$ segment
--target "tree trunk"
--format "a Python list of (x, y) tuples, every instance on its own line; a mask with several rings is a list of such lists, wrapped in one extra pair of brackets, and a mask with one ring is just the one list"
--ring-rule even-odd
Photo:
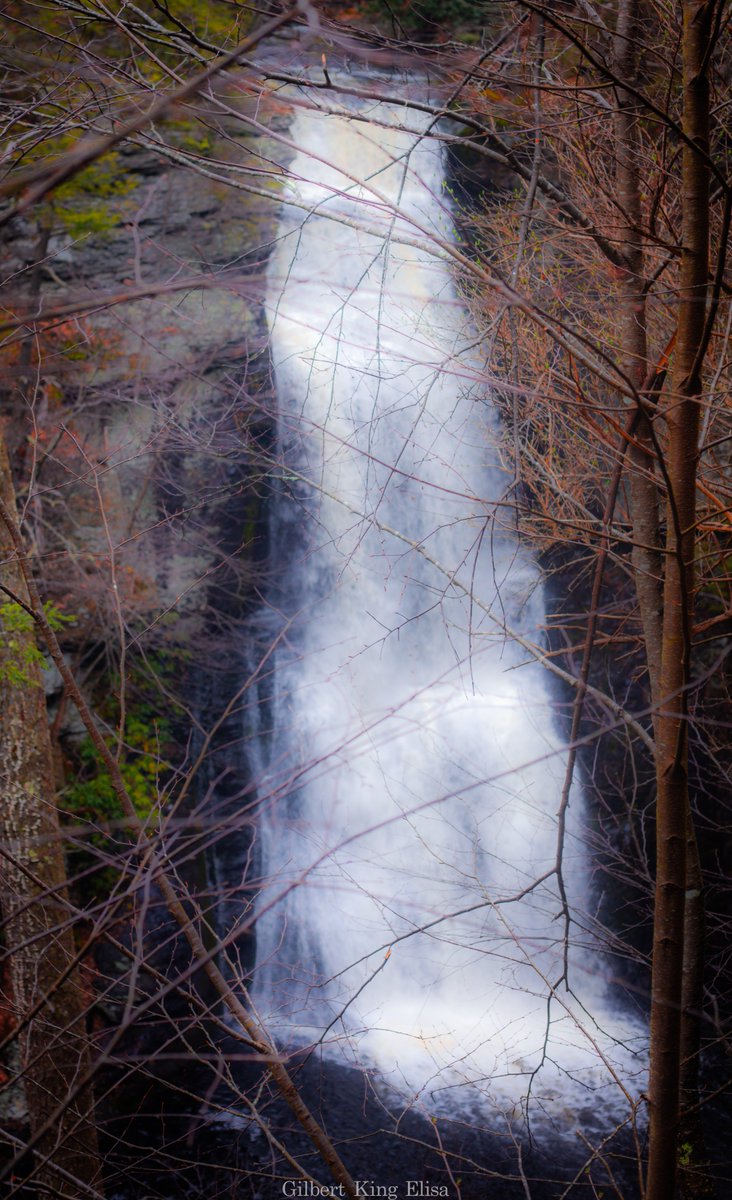
[[(637, 83), (637, 54), (640, 0), (625, 0), (619, 6), (614, 45), (615, 75), (629, 86), (616, 88), (616, 196), (621, 216), (616, 238), (627, 263), (620, 282), (621, 365), (629, 380), (640, 394), (647, 376), (647, 322), (645, 290), (639, 150), (639, 104), (632, 89)], [(629, 451), (631, 516), (633, 528), (633, 567), (651, 691), (654, 702), (657, 698), (661, 664), (662, 567), (660, 549), (659, 494), (655, 471), (655, 459), (648, 416), (641, 412)]]
[(699, 1058), (700, 1052), (706, 927), (702, 872), (692, 815), (689, 810), (687, 823), (686, 874), (680, 1051), (680, 1145), (679, 1153), (680, 1191), (682, 1200), (708, 1200), (716, 1194), (709, 1173), (708, 1153), (700, 1114), (697, 1107), (699, 1099)]
[(690, 810), (688, 784), (688, 687), (690, 678), (694, 583), (695, 510), (701, 380), (699, 360), (704, 338), (708, 273), (709, 205), (709, 172), (705, 157), (709, 149), (709, 90), (707, 74), (712, 4), (685, 0), (683, 45), (684, 131), (687, 137), (682, 154), (682, 240), (677, 337), (671, 397), (665, 413), (668, 425), (667, 477), (669, 483), (660, 698), (657, 729), (656, 884), (654, 916), (649, 1088), (649, 1153), (646, 1200), (671, 1200), (676, 1191), (681, 1063), (681, 1027), (686, 875), (686, 845)]
[[(0, 520), (0, 585), (9, 590), (0, 594), (3, 621), (0, 633), (0, 687), (3, 715), (0, 725), (0, 820), (2, 896), (14, 1007), (19, 1027), (19, 1047), (31, 1132), (38, 1137), (33, 1181), (40, 1197), (81, 1197), (98, 1188), (100, 1169), (95, 1128), (91, 1118), (92, 1097), (88, 1088), (73, 1103), (65, 1103), (70, 1090), (89, 1072), (90, 1061), (85, 1026), (85, 1006), (78, 973), (72, 970), (75, 948), (58, 814), (54, 800), (53, 765), (44, 690), (35, 648), (34, 622), (21, 606), (29, 600), (7, 526)], [(6, 509), (15, 514), (15, 499), (5, 446), (0, 439), (0, 492)]]

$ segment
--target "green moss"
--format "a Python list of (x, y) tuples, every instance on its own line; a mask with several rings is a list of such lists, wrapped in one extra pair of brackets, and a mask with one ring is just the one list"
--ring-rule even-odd
[(53, 213), (70, 235), (76, 238), (87, 236), (99, 236), (107, 233), (119, 223), (124, 214), (124, 206), (120, 207), (119, 202), (129, 195), (136, 186), (135, 178), (122, 172), (119, 155), (115, 152), (111, 152), (86, 168), (55, 190), (52, 202)]
[[(251, 24), (251, 13), (246, 9), (242, 11), (226, 3), (209, 0), (184, 0), (175, 6), (175, 14), (177, 19), (198, 37), (205, 41), (224, 49), (244, 37)], [(156, 16), (160, 16), (160, 11), (157, 7)]]
[(212, 154), (215, 143), (215, 134), (198, 120), (178, 117), (168, 118), (165, 125), (171, 136), (171, 141), (182, 149), (204, 156)]
[[(80, 171), (54, 189), (42, 211), (41, 224), (59, 225), (75, 238), (104, 235), (120, 223), (126, 214), (125, 198), (138, 186), (134, 175), (127, 174), (118, 153), (111, 151)], [(45, 140), (28, 157), (29, 162), (42, 162), (50, 169), (61, 156), (78, 145), (80, 138), (75, 133)]]

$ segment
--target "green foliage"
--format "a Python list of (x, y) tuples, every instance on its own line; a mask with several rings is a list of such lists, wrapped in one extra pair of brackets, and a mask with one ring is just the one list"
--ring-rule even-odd
[[(127, 791), (139, 817), (148, 823), (158, 808), (160, 774), (168, 769), (168, 764), (160, 760), (159, 743), (168, 737), (167, 722), (159, 721), (152, 726), (142, 707), (128, 718), (125, 735), (125, 750), (120, 763), (120, 770)], [(80, 770), (78, 780), (67, 789), (64, 799), (64, 806), (68, 814), (95, 824), (108, 824), (124, 821), (125, 814), (108, 772), (102, 764), (98, 751), (89, 738), (85, 738), (79, 750)]]
[[(80, 825), (94, 831), (86, 834), (84, 847), (71, 850), (69, 873), (72, 878), (78, 874), (83, 878), (80, 887), (83, 900), (104, 898), (112, 892), (120, 874), (115, 867), (99, 865), (102, 858), (119, 856), (120, 840), (126, 840), (127, 818), (108, 771), (91, 739), (86, 737), (77, 751), (77, 778), (66, 788), (61, 801), (61, 814), (64, 825)], [(160, 803), (160, 779), (169, 769), (169, 764), (160, 756), (160, 744), (169, 738), (167, 722), (153, 719), (147, 706), (142, 704), (127, 719), (124, 752), (120, 761), (120, 770), (125, 787), (139, 817), (149, 827), (156, 826)], [(108, 737), (108, 745), (113, 748), (113, 739)]]
[[(35, 640), (35, 621), (31, 613), (15, 601), (6, 601), (0, 605), (0, 683), (6, 683), (10, 686), (35, 686), (38, 682), (31, 671), (33, 667), (44, 668), (46, 661)], [(44, 612), (52, 628), (58, 632), (66, 625), (74, 622), (76, 618), (61, 611), (52, 602), (45, 602)]]

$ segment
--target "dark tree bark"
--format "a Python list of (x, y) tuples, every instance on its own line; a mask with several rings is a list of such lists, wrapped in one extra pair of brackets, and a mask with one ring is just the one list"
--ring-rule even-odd
[(707, 74), (714, 5), (704, 0), (685, 0), (683, 42), (684, 131), (687, 137), (682, 153), (682, 237), (677, 336), (671, 395), (665, 413), (668, 429), (667, 475), (669, 484), (660, 693), (657, 732), (656, 886), (654, 920), (649, 1085), (650, 1119), (646, 1200), (670, 1200), (675, 1195), (681, 1075), (681, 1029), (686, 877), (686, 846), (689, 827), (688, 740), (688, 688), (690, 680), (693, 609), (696, 496), (701, 383), (700, 370), (705, 335), (708, 280), (709, 204), (709, 87)]
[[(638, 81), (637, 51), (641, 0), (623, 0), (619, 7), (614, 44), (615, 75), (629, 86), (616, 88), (617, 108), (615, 118), (617, 150), (616, 173), (616, 198), (620, 213), (618, 241), (627, 262), (620, 279), (621, 366), (640, 396), (648, 371), (647, 321), (643, 247), (639, 128), (640, 106), (634, 91)], [(633, 529), (633, 566), (652, 698), (657, 702), (661, 663), (662, 559), (660, 551), (659, 492), (655, 471), (655, 458), (648, 415), (644, 410), (639, 416), (628, 454), (630, 473), (630, 494)]]
[[(34, 1182), (40, 1196), (82, 1197), (99, 1188), (100, 1168), (90, 1088), (83, 1089), (73, 1102), (66, 1098), (89, 1073), (90, 1059), (85, 1026), (85, 1005), (78, 972), (74, 970), (75, 947), (59, 821), (54, 794), (54, 775), (45, 697), (39, 664), (34, 659), (34, 624), (21, 605), (28, 603), (28, 593), (17, 561), (12, 536), (4, 521), (0, 521), (0, 585), (7, 590), (0, 594), (0, 604), (7, 605), (5, 629), (0, 638), (0, 691), (3, 711), (0, 726), (0, 818), (2, 901), (15, 1016), (19, 1026), (20, 1055), (31, 1133), (37, 1138)], [(15, 514), (15, 500), (5, 447), (0, 441), (0, 493), (6, 513)]]
[(682, 1200), (708, 1200), (716, 1194), (709, 1174), (707, 1147), (698, 1106), (699, 1098), (699, 1063), (704, 992), (704, 978), (706, 919), (702, 870), (692, 814), (689, 810), (687, 821), (686, 871), (680, 1045), (680, 1150), (678, 1157)]

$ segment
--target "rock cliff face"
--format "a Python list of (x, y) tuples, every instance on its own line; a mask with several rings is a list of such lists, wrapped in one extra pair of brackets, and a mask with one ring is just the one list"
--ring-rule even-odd
[[(190, 644), (210, 608), (236, 609), (232, 588), (242, 600), (248, 586), (230, 564), (235, 545), (254, 557), (259, 448), (267, 436), (269, 388), (265, 322), (259, 284), (276, 218), (276, 204), (233, 189), (177, 164), (146, 146), (130, 146), (113, 157), (120, 188), (101, 195), (80, 186), (71, 231), (67, 205), (42, 213), (37, 223), (16, 222), (6, 247), (22, 307), (34, 315), (59, 310), (59, 319), (36, 326), (13, 363), (20, 386), (9, 403), (7, 432), (20, 494), (26, 497), (49, 596), (62, 596), (93, 637), (113, 636), (118, 594), (123, 596), (123, 617), (138, 637), (152, 621), (173, 631), (167, 637)], [(202, 168), (218, 156), (250, 163), (270, 150), (266, 138), (241, 124), (207, 145)], [(150, 290), (151, 296), (111, 305), (109, 299)], [(167, 142), (187, 141), (174, 127)], [(231, 523), (240, 521), (237, 539)]]
[[(161, 150), (147, 140), (119, 150), (104, 169), (52, 204), (9, 226), (3, 248), (14, 295), (6, 307), (27, 317), (26, 337), (5, 350), (8, 385), (2, 392), (2, 419), (24, 523), (45, 598), (74, 621), (62, 629), (64, 648), (111, 737), (124, 702), (129, 717), (123, 754), (142, 805), (156, 804), (166, 850), (188, 890), (210, 909), (214, 890), (238, 889), (237, 905), (246, 906), (241, 867), (251, 850), (251, 809), (244, 749), (247, 731), (246, 694), (231, 703), (245, 676), (248, 658), (246, 624), (267, 560), (266, 498), (271, 485), (273, 424), (262, 278), (277, 219), (277, 192), (256, 196), (211, 178), (221, 162), (253, 171), (273, 154), (273, 141), (241, 116), (210, 132), (181, 119), (166, 126)], [(187, 952), (152, 897), (143, 920), (144, 946), (135, 943), (136, 901), (123, 906), (112, 938), (97, 943), (92, 1023), (102, 1043), (119, 1020), (130, 994), (130, 956), (137, 959), (137, 1002), (155, 992), (154, 971), (187, 973)], [(58, 784), (79, 848), (109, 815), (80, 742), (85, 734), (77, 713), (65, 702), (59, 673), (49, 670), (46, 683), (56, 743)], [(120, 1050), (149, 1056), (153, 1076), (174, 1074), (192, 1042), (170, 1043), (161, 1055), (172, 1017), (187, 1026), (184, 1001), (170, 999), (132, 1027)], [(95, 881), (110, 846), (93, 834)], [(78, 770), (90, 788), (86, 808), (76, 800)], [(237, 948), (246, 970), (253, 948), (245, 937)], [(193, 154), (202, 172), (176, 160)]]

